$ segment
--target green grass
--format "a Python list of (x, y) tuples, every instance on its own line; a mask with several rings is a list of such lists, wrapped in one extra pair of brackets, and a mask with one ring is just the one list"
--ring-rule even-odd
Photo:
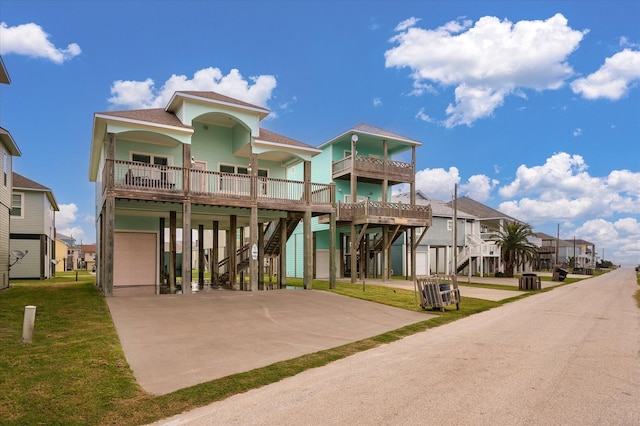
[[(80, 273), (77, 283), (73, 272), (49, 281), (34, 281), (13, 283), (13, 288), (0, 292), (0, 424), (89, 425), (134, 425), (148, 423), (252, 389), (260, 387), (351, 355), (503, 304), (530, 294), (498, 302), (463, 297), (459, 310), (449, 306), (444, 312), (430, 311), (436, 317), (383, 334), (335, 348), (318, 352), (243, 373), (226, 377), (161, 396), (149, 395), (138, 386), (125, 358), (104, 299), (94, 286), (94, 276)], [(366, 285), (363, 293), (361, 284), (338, 283), (335, 290), (328, 290), (328, 281), (313, 281), (313, 289), (320, 289), (415, 311), (421, 311), (412, 290), (392, 289), (376, 285)], [(35, 305), (37, 309), (33, 344), (24, 344), (21, 340), (24, 309), (25, 305)], [(301, 280), (289, 279), (288, 285), (302, 285)]]

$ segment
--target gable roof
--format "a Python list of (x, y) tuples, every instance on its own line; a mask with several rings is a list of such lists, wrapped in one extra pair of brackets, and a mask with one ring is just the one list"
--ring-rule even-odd
[[(453, 208), (443, 201), (437, 200), (431, 200), (423, 193), (419, 190), (416, 191), (416, 205), (431, 205), (432, 216), (439, 217), (453, 218), (454, 212)], [(410, 203), (410, 192), (395, 194), (391, 197), (393, 202), (400, 202), (408, 204)], [(458, 210), (457, 215), (458, 219), (477, 219), (476, 217), (459, 209)]]
[(192, 129), (192, 127), (184, 124), (172, 113), (160, 108), (154, 109), (143, 109), (135, 110), (113, 111), (96, 113), (96, 117), (101, 116), (107, 116), (115, 118), (119, 118), (132, 123), (146, 124), (151, 123), (166, 126), (188, 129)]
[[(463, 211), (472, 215), (480, 219), (507, 219), (513, 221), (522, 222), (497, 210), (485, 205), (466, 196), (464, 196), (457, 199), (457, 208), (459, 211)], [(452, 207), (452, 200), (446, 204)]]
[(298, 147), (313, 150), (311, 151), (321, 152), (320, 150), (310, 145), (296, 140), (282, 135), (265, 129), (260, 127), (260, 136), (256, 139), (263, 141), (270, 142), (278, 144), (287, 145), (294, 147)]
[(249, 110), (258, 113), (263, 118), (267, 116), (270, 113), (269, 109), (243, 101), (211, 91), (176, 91), (173, 95), (166, 107), (165, 110), (170, 112), (175, 110), (182, 101), (184, 99), (189, 99), (193, 101), (197, 101), (208, 104), (214, 104), (234, 107), (245, 110)]
[(21, 175), (13, 171), (13, 189), (32, 191), (39, 192), (44, 192), (50, 202), (52, 206), (55, 211), (60, 211), (56, 201), (51, 189)]
[(1, 127), (0, 128), (0, 142), (5, 146), (9, 153), (13, 156), (21, 156), (21, 152), (12, 137), (8, 131)]
[(318, 148), (323, 148), (343, 138), (347, 135), (350, 135), (356, 133), (375, 137), (391, 139), (400, 142), (421, 147), (422, 143), (418, 141), (392, 132), (364, 123), (360, 123), (355, 126), (343, 132), (326, 142), (321, 144)]

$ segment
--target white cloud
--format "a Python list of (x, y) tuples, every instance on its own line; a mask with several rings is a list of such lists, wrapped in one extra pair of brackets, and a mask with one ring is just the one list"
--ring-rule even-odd
[(82, 53), (80, 47), (77, 43), (71, 43), (65, 48), (58, 48), (49, 40), (50, 35), (43, 30), (42, 27), (34, 23), (29, 23), (16, 26), (10, 28), (4, 21), (0, 25), (0, 54), (4, 55), (11, 54), (16, 54), (39, 58), (47, 59), (55, 63), (60, 64)]
[[(68, 227), (76, 221), (78, 209), (75, 203), (68, 204), (59, 204), (59, 211), (55, 213), (56, 227), (59, 228), (63, 228)], [(69, 235), (65, 233), (61, 231), (64, 235)]]
[(610, 57), (605, 59), (605, 63), (595, 72), (584, 78), (580, 78), (571, 82), (571, 87), (574, 93), (580, 94), (587, 99), (593, 99), (604, 98), (615, 101), (625, 96), (628, 92), (640, 79), (640, 51), (636, 51), (625, 49)]
[(601, 257), (604, 249), (604, 258), (607, 260), (612, 260), (625, 266), (636, 266), (640, 264), (640, 224), (636, 218), (626, 217), (612, 222), (602, 219), (595, 219), (586, 221), (574, 231), (575, 235), (596, 245), (596, 251)]
[(427, 81), (442, 85), (455, 87), (455, 103), (448, 105), (446, 127), (452, 127), (463, 124), (470, 125), (476, 120), (491, 116), (496, 108), (502, 105), (506, 96), (512, 94), (523, 97), (523, 89), (552, 90), (562, 87), (566, 79), (573, 75), (573, 70), (566, 61), (568, 56), (576, 49), (586, 32), (573, 30), (563, 15), (557, 14), (546, 20), (520, 21), (516, 23), (488, 16), (480, 18), (474, 25), (469, 21), (451, 22), (434, 30), (427, 30), (415, 27), (406, 21), (399, 24), (397, 28), (398, 34), (390, 40), (398, 45), (385, 52), (386, 67), (409, 68), (415, 87), (423, 87)]
[(492, 190), (499, 184), (499, 180), (492, 179), (485, 175), (474, 175), (468, 179), (467, 183), (460, 185), (459, 193), (463, 194), (477, 201), (482, 202), (488, 200), (491, 196)]
[(219, 68), (210, 67), (195, 72), (192, 79), (188, 79), (185, 75), (172, 75), (159, 89), (155, 89), (155, 82), (149, 78), (143, 81), (127, 81), (119, 80), (114, 82), (111, 88), (112, 97), (108, 101), (114, 106), (136, 109), (145, 108), (158, 108), (165, 107), (174, 92), (179, 90), (190, 91), (212, 91), (257, 105), (266, 107), (268, 102), (277, 83), (275, 77), (271, 75), (262, 75), (245, 79), (237, 69), (233, 69), (225, 76)]
[(415, 26), (421, 19), (419, 18), (411, 17), (401, 22), (395, 27), (395, 31), (403, 31), (409, 28)]
[(428, 169), (419, 170), (416, 174), (415, 181), (416, 189), (421, 191), (432, 199), (448, 200), (451, 199), (454, 189), (455, 184), (459, 183), (460, 179), (459, 172), (456, 167), (450, 167), (448, 171), (442, 168)]
[(573, 135), (575, 137), (577, 137), (582, 135), (582, 129), (580, 128), (576, 128), (575, 130), (574, 128)]
[(431, 123), (435, 121), (435, 120), (428, 115), (424, 113), (424, 108), (421, 108), (415, 116), (415, 118), (419, 119), (423, 121)]
[(373, 105), (376, 107), (382, 105), (382, 100), (379, 98), (377, 97), (373, 99)]
[(500, 204), (499, 210), (509, 215), (525, 221), (560, 220), (569, 220), (591, 218), (603, 218), (618, 214), (640, 214), (640, 174), (626, 170), (613, 171), (606, 177), (592, 177), (587, 171), (588, 167), (581, 156), (558, 153), (547, 159), (544, 165), (529, 167), (522, 165), (517, 169), (516, 178), (510, 183), (500, 188), (498, 193), (504, 198), (513, 199)]

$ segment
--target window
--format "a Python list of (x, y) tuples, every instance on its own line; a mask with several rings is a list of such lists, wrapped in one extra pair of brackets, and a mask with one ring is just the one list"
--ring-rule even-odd
[(11, 216), (16, 217), (23, 217), (23, 194), (21, 193), (16, 193), (12, 194), (12, 201)]
[(157, 156), (149, 154), (132, 153), (131, 155), (132, 161), (137, 162), (148, 164), (161, 165), (169, 165), (169, 161), (168, 157), (161, 156)]
[(453, 229), (453, 220), (447, 220), (447, 229), (448, 231), (452, 231)]
[[(223, 175), (220, 178), (220, 190), (225, 192), (248, 193), (250, 192), (250, 183), (249, 179)], [(249, 173), (248, 167), (219, 164), (219, 171), (222, 173), (248, 175)], [(266, 195), (267, 191), (267, 183), (266, 179), (260, 179), (261, 178), (268, 178), (268, 169), (258, 169), (257, 176), (259, 177), (259, 187), (258, 191), (260, 195)]]

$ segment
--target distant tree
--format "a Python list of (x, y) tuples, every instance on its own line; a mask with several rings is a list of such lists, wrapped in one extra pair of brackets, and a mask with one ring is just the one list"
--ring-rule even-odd
[(513, 277), (515, 267), (538, 259), (538, 248), (529, 241), (528, 237), (534, 236), (532, 229), (530, 225), (517, 222), (505, 222), (498, 233), (493, 236), (496, 240), (496, 244), (501, 248), (501, 258), (505, 266), (505, 277)]

